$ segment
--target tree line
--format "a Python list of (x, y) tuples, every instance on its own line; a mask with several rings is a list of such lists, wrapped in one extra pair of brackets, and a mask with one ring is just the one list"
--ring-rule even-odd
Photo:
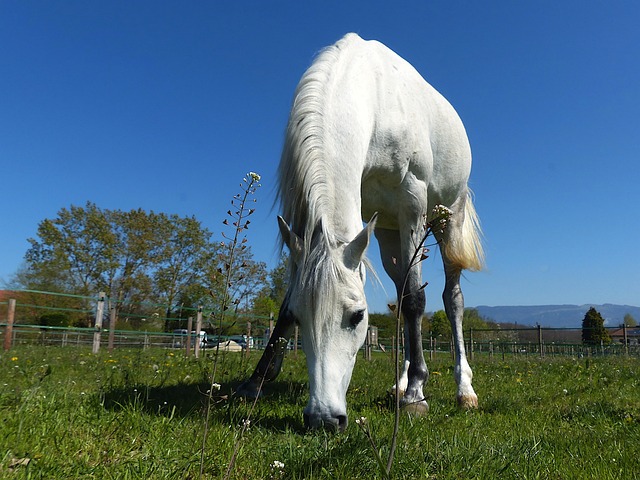
[[(236, 233), (233, 241), (223, 233), (223, 239), (213, 239), (212, 233), (195, 218), (135, 209), (128, 211), (102, 209), (93, 203), (60, 209), (54, 219), (45, 219), (39, 223), (35, 238), (28, 239), (30, 246), (25, 255), (25, 262), (13, 278), (12, 287), (22, 290), (71, 293), (77, 297), (52, 298), (32, 293), (30, 302), (52, 309), (43, 313), (34, 310), (34, 322), (46, 325), (69, 326), (90, 326), (94, 318), (87, 297), (94, 297), (97, 292), (106, 292), (111, 307), (115, 307), (131, 328), (143, 328), (143, 323), (153, 321), (166, 332), (183, 326), (199, 305), (214, 313), (229, 297), (233, 312), (263, 317), (276, 315), (286, 292), (287, 255), (283, 254), (275, 269), (268, 271), (265, 263), (255, 260), (245, 237), (238, 239), (238, 234), (250, 228), (247, 218), (254, 212), (236, 198), (232, 202), (234, 209), (226, 213), (237, 221), (222, 221)], [(499, 325), (471, 308), (464, 311), (464, 326), (478, 331), (474, 337), (481, 341), (484, 335), (496, 341), (516, 341), (518, 325)], [(598, 312), (592, 307), (583, 318), (582, 341), (586, 344), (610, 343), (611, 339)], [(435, 338), (446, 341), (450, 339), (451, 327), (444, 311), (437, 311), (423, 319), (423, 332), (429, 332)], [(370, 323), (378, 327), (381, 339), (395, 336), (395, 316), (390, 313), (370, 313)], [(231, 326), (226, 333), (238, 333), (244, 330), (244, 325)], [(245, 180), (245, 193), (252, 193), (252, 179)], [(638, 325), (628, 314), (623, 322), (628, 326)]]
[[(164, 317), (164, 330), (169, 331), (180, 324), (199, 305), (213, 312), (220, 305), (222, 296), (226, 294), (233, 299), (234, 313), (242, 312), (268, 316), (271, 311), (276, 313), (284, 292), (285, 256), (273, 271), (268, 271), (265, 263), (256, 261), (246, 241), (242, 241), (229, 259), (225, 239), (218, 240), (195, 218), (135, 209), (128, 211), (103, 209), (88, 201), (85, 206), (73, 206), (59, 210), (56, 217), (39, 222), (36, 237), (28, 239), (30, 246), (25, 255), (25, 261), (12, 280), (12, 288), (39, 291), (72, 293), (79, 297), (65, 299), (67, 306), (88, 307), (81, 297), (95, 296), (99, 292), (105, 292), (112, 306), (117, 307), (120, 316), (126, 318), (132, 328), (140, 327), (140, 322)], [(62, 325), (90, 326), (91, 314), (72, 314), (59, 308), (57, 312), (48, 312), (41, 322)], [(230, 279), (224, 278), (218, 273), (223, 269), (231, 271)], [(246, 231), (249, 222), (242, 226)]]

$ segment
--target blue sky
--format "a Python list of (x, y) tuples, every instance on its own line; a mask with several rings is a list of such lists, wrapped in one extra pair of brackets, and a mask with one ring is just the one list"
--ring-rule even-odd
[[(350, 31), (381, 41), (405, 58), (454, 105), (466, 126), (474, 156), (471, 184), (485, 233), (487, 271), (467, 274), (463, 284), (467, 306), (606, 303), (640, 305), (639, 205), (640, 157), (640, 2), (585, 2), (581, 1), (497, 2), (406, 1), (238, 2), (90, 1), (0, 1), (0, 184), (2, 217), (0, 231), (0, 281), (7, 280), (18, 268), (40, 221), (54, 217), (61, 208), (93, 202), (103, 209), (142, 209), (195, 216), (218, 237), (226, 210), (243, 176), (251, 170), (262, 174), (257, 211), (248, 237), (256, 258), (273, 266), (277, 230), (272, 187), (294, 86), (318, 50)], [(443, 277), (439, 259), (426, 261), (428, 310), (439, 309)], [(394, 290), (379, 267), (383, 287), (368, 287), (370, 307), (383, 312)]]

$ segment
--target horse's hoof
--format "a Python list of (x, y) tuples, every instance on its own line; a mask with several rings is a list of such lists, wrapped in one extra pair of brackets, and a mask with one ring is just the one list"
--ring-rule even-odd
[(402, 405), (402, 410), (407, 413), (412, 414), (418, 416), (423, 416), (427, 414), (429, 410), (428, 403), (424, 400), (420, 400), (422, 401), (410, 402)]
[(457, 401), (459, 408), (468, 410), (473, 409), (478, 409), (478, 400), (477, 395), (473, 393), (474, 394), (470, 394), (460, 395), (457, 397)]

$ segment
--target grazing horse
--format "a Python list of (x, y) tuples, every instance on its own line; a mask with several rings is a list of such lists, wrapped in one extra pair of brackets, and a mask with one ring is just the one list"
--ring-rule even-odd
[[(464, 303), (459, 281), (462, 269), (480, 270), (483, 263), (479, 224), (467, 184), (471, 166), (471, 153), (464, 126), (452, 106), (406, 61), (377, 41), (365, 41), (355, 34), (348, 34), (335, 44), (323, 50), (304, 74), (296, 90), (286, 132), (279, 172), (279, 197), (283, 214), (278, 219), (282, 240), (290, 250), (289, 287), (269, 343), (251, 378), (239, 387), (240, 395), (259, 396), (262, 385), (278, 376), (286, 346), (296, 323), (300, 326), (309, 375), (310, 399), (303, 413), (306, 426), (343, 430), (347, 424), (346, 394), (358, 350), (364, 342), (368, 325), (367, 303), (364, 291), (366, 264), (365, 254), (372, 232), (377, 238), (384, 269), (395, 283), (405, 327), (405, 359), (399, 385), (402, 407), (421, 414), (428, 409), (422, 389), (429, 375), (422, 349), (421, 322), (425, 307), (420, 265), (410, 267), (411, 259), (425, 231), (425, 216), (436, 204), (448, 207), (453, 212), (445, 231), (435, 233), (443, 259), (446, 281), (443, 296), (446, 313), (451, 323), (456, 354), (455, 374), (458, 403), (463, 407), (477, 407), (477, 397), (471, 385), (472, 373), (466, 358), (462, 330)], [(363, 219), (370, 222), (363, 228)]]

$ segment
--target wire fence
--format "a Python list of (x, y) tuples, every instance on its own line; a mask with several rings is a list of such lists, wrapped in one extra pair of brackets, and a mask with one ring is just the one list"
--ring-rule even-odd
[[(0, 292), (0, 338), (6, 351), (18, 344), (70, 346), (92, 345), (95, 354), (103, 343), (111, 350), (115, 348), (145, 348), (154, 347), (180, 349), (198, 356), (199, 352), (213, 347), (239, 351), (264, 348), (273, 329), (273, 316), (258, 316), (238, 312), (229, 316), (226, 322), (213, 326), (204, 319), (215, 316), (215, 312), (205, 310), (201, 307), (187, 310), (193, 316), (178, 319), (160, 316), (159, 311), (169, 311), (166, 305), (141, 304), (136, 312), (123, 312), (114, 307), (108, 308), (108, 299), (102, 294), (94, 297), (28, 290)], [(640, 327), (621, 326), (606, 329), (611, 341), (592, 344), (582, 342), (583, 329), (577, 328), (549, 328), (540, 326), (505, 329), (501, 328), (466, 329), (464, 333), (466, 352), (471, 361), (477, 355), (505, 358), (509, 356), (571, 356), (626, 355), (640, 356)], [(372, 351), (393, 351), (396, 344), (395, 338), (380, 338), (376, 326), (370, 326), (363, 349), (365, 357), (370, 358)], [(423, 347), (432, 359), (438, 355), (454, 355), (451, 339), (433, 336), (426, 331), (423, 340)], [(90, 326), (49, 325), (52, 319), (68, 320), (80, 318)], [(301, 343), (297, 328), (289, 348), (296, 351)], [(170, 321), (180, 327), (167, 332), (166, 324)], [(130, 328), (117, 328), (121, 323)]]

